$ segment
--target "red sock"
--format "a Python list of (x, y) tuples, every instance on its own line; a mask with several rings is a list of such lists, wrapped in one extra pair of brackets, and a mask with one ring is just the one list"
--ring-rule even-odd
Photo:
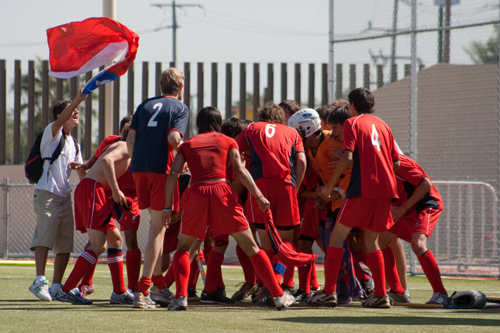
[(182, 296), (187, 297), (188, 295), (188, 282), (190, 271), (190, 260), (189, 252), (183, 251), (176, 251), (173, 258), (173, 262), (174, 272), (176, 284), (176, 293), (175, 297), (177, 298)]
[(137, 249), (136, 251), (127, 251), (126, 256), (126, 268), (127, 272), (128, 288), (134, 292), (138, 291), (138, 282), (140, 274), (141, 262), (141, 250)]
[(384, 260), (384, 266), (386, 278), (390, 288), (393, 292), (400, 294), (404, 293), (404, 289), (403, 289), (401, 284), (396, 266), (394, 255), (390, 247), (386, 247), (382, 252)]
[(419, 261), (423, 270), (433, 289), (433, 292), (439, 292), (447, 295), (447, 292), (443, 285), (438, 265), (435, 258), (433, 254), (429, 249), (424, 254), (417, 258)]
[(113, 291), (117, 294), (123, 294), (126, 290), (124, 281), (123, 270), (123, 254), (122, 249), (108, 248), (107, 253), (107, 260), (108, 266), (110, 270), (112, 281), (113, 287)]
[(196, 289), (196, 287), (199, 275), (199, 268), (198, 263), (196, 258), (194, 258), (191, 263), (190, 266), (190, 270), (188, 282), (188, 288)]
[(325, 284), (324, 289), (325, 293), (330, 294), (336, 291), (337, 282), (339, 270), (342, 262), (342, 257), (344, 252), (344, 248), (338, 248), (330, 246), (327, 250), (326, 256), (325, 269)]
[(383, 255), (381, 250), (376, 250), (366, 255), (366, 264), (370, 269), (374, 283), (375, 289), (375, 293), (376, 297), (381, 297), (387, 293), (386, 286), (386, 282), (384, 268), (384, 260)]
[(166, 286), (165, 284), (163, 275), (159, 274), (161, 275), (153, 275), (151, 278), (153, 286), (154, 286), (160, 289), (161, 290), (165, 288)]
[(92, 251), (88, 250), (84, 250), (79, 257), (71, 273), (62, 288), (63, 292), (67, 293), (78, 286), (78, 284), (87, 271), (93, 270), (97, 262), (97, 257)]
[(175, 278), (174, 271), (172, 266), (171, 264), (167, 271), (164, 277), (164, 282), (166, 286), (166, 287), (170, 288), (171, 285), (175, 282)]
[[(80, 284), (83, 285), (91, 285), (93, 282), (93, 276), (95, 272), (95, 270), (97, 263), (97, 259), (92, 270), (88, 270), (83, 277)], [(87, 246), (85, 246), (84, 250), (87, 250)]]
[(203, 252), (204, 259), (205, 263), (207, 263), (211, 253), (214, 246), (212, 243), (212, 245), (208, 245), (204, 243)]
[(208, 293), (216, 291), (218, 287), (219, 288), (225, 290), (225, 286), (223, 282), (222, 276), (222, 272), (221, 267), (224, 260), (224, 254), (220, 253), (216, 251), (212, 251), (210, 255), (209, 259), (207, 263), (207, 267), (205, 287), (205, 291)]
[(142, 294), (146, 297), (149, 293), (149, 289), (152, 283), (151, 278), (148, 278), (144, 276), (142, 276), (138, 284), (138, 292), (144, 293)]
[[(310, 294), (311, 290), (310, 291), (311, 282), (312, 264), (309, 264), (304, 266), (298, 267), (299, 283), (299, 287), (304, 293), (309, 294)], [(312, 250), (308, 251), (304, 251), (304, 253), (312, 254)]]
[(354, 272), (357, 279), (361, 282), (368, 281), (370, 280), (370, 276), (365, 272), (364, 271), (360, 264), (360, 263), (357, 258), (358, 254), (356, 254), (356, 257), (353, 253), (352, 257), (354, 269)]
[(239, 246), (236, 246), (236, 253), (242, 268), (244, 276), (246, 282), (252, 285), (255, 285), (256, 283), (255, 271), (252, 264), (251, 260), (249, 258)]
[[(274, 252), (272, 249), (266, 249), (268, 250), (263, 250), (268, 257), (270, 262), (272, 265), (272, 266), (278, 263), (275, 257)], [(280, 283), (281, 285), (282, 278), (283, 276), (279, 273), (273, 270), (273, 272), (275, 276), (275, 278), (279, 285)]]
[[(317, 279), (317, 275), (316, 268), (314, 260), (311, 265), (311, 271), (310, 284), (313, 288), (318, 289), (319, 289), (319, 284)], [(313, 253), (312, 251), (309, 253)]]
[(268, 289), (273, 297), (281, 296), (283, 295), (283, 291), (276, 280), (274, 276), (272, 267), (271, 263), (263, 250), (261, 250), (254, 255), (250, 259), (258, 276), (262, 279), (264, 284)]

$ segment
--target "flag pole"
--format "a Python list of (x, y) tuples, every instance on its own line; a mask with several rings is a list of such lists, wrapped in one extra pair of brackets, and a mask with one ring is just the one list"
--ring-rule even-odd
[[(118, 133), (113, 133), (113, 114), (114, 110), (113, 105), (114, 85), (109, 83), (104, 85), (105, 93), (105, 106), (104, 127), (105, 137)], [(103, 0), (103, 16), (116, 20), (116, 0)], [(112, 64), (106, 64), (105, 67), (107, 67)]]

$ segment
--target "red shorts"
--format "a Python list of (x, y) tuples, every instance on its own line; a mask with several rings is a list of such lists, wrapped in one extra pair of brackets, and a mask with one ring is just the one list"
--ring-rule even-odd
[(116, 221), (119, 223), (121, 231), (129, 230), (133, 230), (137, 231), (139, 227), (140, 219), (140, 211), (138, 203), (137, 197), (131, 198), (127, 197), (127, 202), (129, 205), (130, 210), (123, 210), (123, 215), (121, 219)]
[(300, 229), (300, 234), (312, 239), (319, 239), (318, 225), (320, 221), (325, 220), (329, 208), (325, 210), (321, 211), (315, 209), (314, 205), (306, 204), (304, 207)]
[(438, 210), (431, 208), (426, 208), (419, 213), (413, 212), (400, 218), (388, 231), (396, 235), (401, 239), (405, 240), (406, 242), (411, 243), (411, 238), (414, 233), (420, 233), (425, 234), (428, 238), (431, 235), (442, 212), (442, 210)]
[(75, 219), (75, 223), (76, 229), (83, 233), (86, 233), (87, 229), (99, 230), (105, 233), (109, 230), (117, 228), (111, 217), (113, 201), (111, 197), (107, 195), (103, 186), (98, 182), (92, 179), (83, 178), (77, 186), (74, 193)]
[(164, 237), (163, 248), (163, 252), (161, 253), (169, 253), (173, 252), (177, 249), (178, 241), (178, 236), (181, 224), (181, 222), (180, 222), (170, 226), (166, 229)]
[(372, 199), (358, 197), (360, 198), (351, 198), (345, 199), (336, 221), (350, 228), (358, 227), (362, 230), (369, 229), (375, 232), (381, 232), (390, 229), (394, 223), (393, 222), (390, 209), (391, 209), (392, 199), (390, 198), (382, 198)]
[(238, 202), (238, 197), (236, 193), (227, 182), (223, 181), (196, 184), (185, 190), (182, 197), (182, 205), (183, 209), (180, 232), (189, 236), (195, 237), (199, 240), (204, 240), (208, 227), (215, 238), (220, 235), (236, 233), (250, 227), (244, 215), (242, 206)]
[[(267, 178), (260, 178), (255, 181), (256, 184), (264, 196), (269, 200), (275, 226), (284, 226), (286, 227), (300, 225), (300, 217), (297, 196), (296, 189), (293, 185), (286, 183), (279, 177), (271, 177)], [(250, 195), (253, 217), (253, 222), (263, 224), (265, 221), (264, 213), (260, 209), (256, 199), (251, 195)]]
[[(140, 210), (151, 207), (152, 210), (161, 211), (165, 208), (165, 189), (167, 177), (169, 175), (150, 172), (136, 172), (132, 174), (136, 188), (137, 196)], [(177, 184), (176, 187), (172, 203), (172, 211), (179, 211), (179, 192)]]

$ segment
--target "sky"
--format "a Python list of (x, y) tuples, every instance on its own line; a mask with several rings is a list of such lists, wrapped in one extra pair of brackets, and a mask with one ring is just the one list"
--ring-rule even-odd
[[(275, 63), (275, 69), (279, 68), (279, 63), (304, 63), (304, 71), (308, 63), (328, 63), (328, 0), (177, 0), (176, 5), (195, 4), (201, 7), (184, 7), (177, 10), (178, 29), (177, 38), (177, 62), (204, 62), (208, 70), (210, 62), (218, 62), (221, 69), (224, 63), (261, 63), (261, 71), (266, 63)], [(54, 26), (103, 14), (102, 0), (75, 1), (71, 0), (0, 0), (3, 15), (0, 21), (0, 59), (6, 59), (8, 68), (12, 67), (15, 59), (25, 61), (33, 59), (37, 56), (48, 60), (48, 49), (46, 41), (46, 29)], [(141, 36), (136, 61), (163, 62), (167, 64), (172, 60), (172, 29), (158, 29), (172, 24), (172, 11), (170, 7), (158, 8), (151, 4), (171, 4), (171, 1), (151, 0), (116, 0), (116, 19)], [(382, 33), (392, 27), (393, 0), (334, 0), (336, 39), (350, 38)], [(382, 62), (372, 56), (391, 54), (391, 40), (387, 38), (364, 42), (335, 44), (335, 63), (373, 64)], [(452, 6), (452, 25), (466, 24), (499, 20), (498, 0), (461, 0), (460, 4)], [(464, 50), (473, 41), (484, 42), (493, 35), (493, 25), (483, 27), (453, 31), (451, 39), (451, 62), (458, 64), (471, 64), (471, 60)], [(418, 34), (418, 58), (427, 68), (437, 63), (437, 33)], [(434, 0), (420, 0), (418, 4), (418, 28), (436, 28), (438, 20), (438, 7), (434, 5)], [(397, 62), (401, 72), (408, 61), (405, 57), (410, 57), (410, 37), (404, 36), (397, 39), (396, 56), (404, 58)], [(411, 20), (409, 0), (399, 0), (398, 29), (409, 29)], [(28, 64), (22, 64), (24, 71)]]

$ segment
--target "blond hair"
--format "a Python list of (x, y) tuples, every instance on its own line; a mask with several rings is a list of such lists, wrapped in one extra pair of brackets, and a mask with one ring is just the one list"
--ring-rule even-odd
[(181, 87), (184, 83), (184, 74), (176, 68), (168, 68), (161, 73), (160, 80), (160, 88), (162, 94), (169, 94), (180, 91)]

